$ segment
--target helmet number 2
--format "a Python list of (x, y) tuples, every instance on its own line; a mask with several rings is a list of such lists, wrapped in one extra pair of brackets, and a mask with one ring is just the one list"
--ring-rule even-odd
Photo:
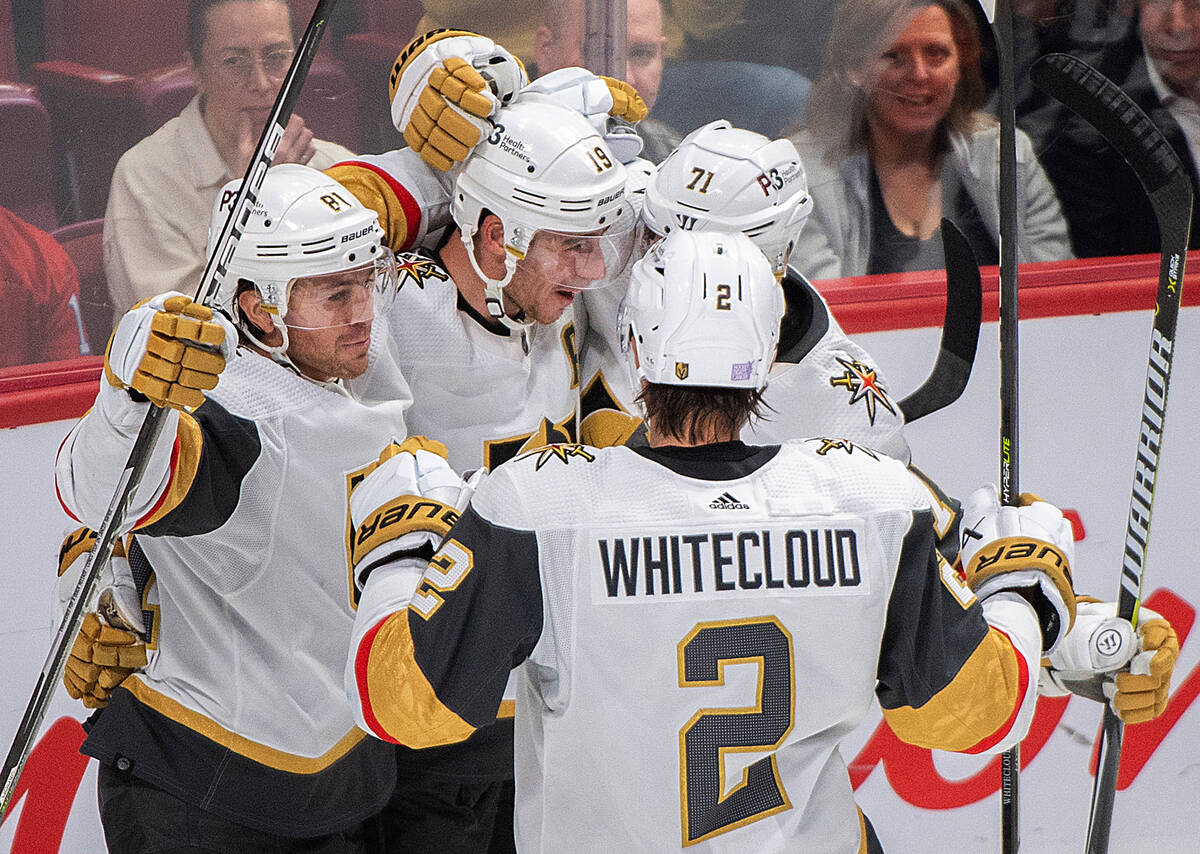
[[(679, 686), (689, 688), (724, 685), (726, 664), (750, 664), (759, 668), (755, 701), (752, 706), (737, 708), (701, 708), (680, 732), (682, 842), (687, 846), (790, 808), (790, 801), (783, 787), (775, 754), (793, 728), (793, 656), (791, 635), (775, 617), (763, 616), (746, 619), (698, 623), (678, 645)], [(743, 771), (742, 783), (727, 791), (725, 765), (727, 752), (767, 752)]]
[(595, 146), (592, 150), (588, 152), (588, 156), (592, 163), (598, 173), (602, 173), (607, 170), (611, 169), (613, 165), (611, 159), (601, 146)]
[(731, 310), (731, 300), (736, 297), (739, 302), (743, 301), (742, 289), (740, 279), (739, 281), (736, 296), (733, 292), (733, 285), (722, 283), (716, 285), (715, 290), (716, 310), (727, 311)]

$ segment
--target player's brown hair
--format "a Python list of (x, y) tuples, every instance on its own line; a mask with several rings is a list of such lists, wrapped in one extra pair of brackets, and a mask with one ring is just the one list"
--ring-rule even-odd
[(658, 433), (692, 444), (701, 444), (713, 435), (736, 437), (751, 417), (761, 417), (763, 413), (762, 390), (734, 388), (683, 386), (652, 383), (644, 383), (637, 398), (643, 406), (646, 419)]

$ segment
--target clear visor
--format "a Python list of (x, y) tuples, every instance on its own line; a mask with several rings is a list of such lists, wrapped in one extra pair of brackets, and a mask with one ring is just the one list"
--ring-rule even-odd
[(555, 288), (582, 290), (608, 285), (624, 270), (634, 251), (636, 231), (632, 208), (628, 208), (619, 216), (614, 224), (604, 229), (585, 233), (573, 233), (542, 229), (535, 234), (524, 257), (518, 264), (519, 270), (547, 282)]
[(395, 297), (398, 279), (394, 256), (385, 249), (381, 258), (346, 270), (294, 279), (288, 285), (288, 308), (284, 318), (285, 325), (291, 329), (317, 330), (359, 324), (371, 320), (376, 312), (387, 308)]

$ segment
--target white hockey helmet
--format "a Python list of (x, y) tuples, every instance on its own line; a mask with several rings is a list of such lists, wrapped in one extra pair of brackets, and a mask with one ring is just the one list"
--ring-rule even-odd
[(761, 134), (731, 126), (728, 121), (718, 119), (691, 132), (659, 166), (647, 191), (642, 216), (645, 225), (659, 237), (678, 229), (740, 231), (752, 238), (769, 260), (777, 277), (783, 276), (790, 251), (812, 209), (805, 171), (795, 146), (789, 139), (770, 139)]
[(770, 263), (750, 238), (739, 232), (693, 232), (676, 229), (633, 265), (629, 289), (619, 313), (618, 333), (635, 389), (641, 381), (671, 385), (763, 389), (776, 352), (784, 306), (783, 290), (772, 272)]
[[(288, 344), (288, 328), (324, 328), (369, 320), (378, 302), (393, 298), (397, 279), (394, 256), (384, 243), (384, 235), (375, 212), (363, 206), (349, 190), (320, 171), (298, 164), (282, 164), (268, 168), (217, 297), (217, 305), (257, 344), (281, 360)], [(297, 279), (307, 279), (362, 269), (363, 294), (352, 297), (353, 311), (320, 306), (309, 300), (300, 308), (290, 298)], [(262, 343), (255, 327), (242, 316), (236, 298), (241, 282), (253, 283), (284, 342), (273, 348)], [(242, 182), (234, 179), (222, 188), (215, 203), (209, 230), (209, 251), (220, 234)], [(342, 294), (343, 303), (352, 299)]]
[[(575, 247), (583, 256), (599, 250), (604, 255), (604, 279), (562, 282), (562, 286), (577, 289), (605, 283), (625, 266), (632, 251), (635, 216), (626, 198), (626, 171), (596, 130), (577, 112), (544, 95), (522, 92), (513, 102), (493, 115), (494, 132), (470, 153), (456, 176), (451, 199), (451, 214), (462, 235), (471, 263), (485, 284), (489, 315), (520, 331), (530, 324), (512, 320), (504, 312), (503, 289), (511, 280), (519, 262), (535, 265), (531, 249), (538, 231), (572, 236)], [(506, 272), (504, 279), (492, 279), (482, 272), (475, 255), (473, 239), (485, 210), (499, 217), (504, 229)]]

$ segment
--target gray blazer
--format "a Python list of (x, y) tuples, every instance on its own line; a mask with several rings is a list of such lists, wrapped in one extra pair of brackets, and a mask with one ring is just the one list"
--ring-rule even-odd
[[(871, 215), (869, 196), (869, 162), (865, 151), (852, 154), (834, 165), (823, 160), (824, 147), (805, 131), (794, 139), (804, 163), (814, 208), (790, 257), (790, 263), (812, 280), (865, 275), (870, 255)], [(1023, 262), (1060, 260), (1074, 257), (1058, 198), (1035, 155), (1029, 138), (1019, 128), (1016, 133), (1018, 216), (1018, 261)], [(945, 166), (955, 171), (997, 244), (999, 229), (998, 174), (998, 125), (990, 124), (968, 135), (954, 133)]]

